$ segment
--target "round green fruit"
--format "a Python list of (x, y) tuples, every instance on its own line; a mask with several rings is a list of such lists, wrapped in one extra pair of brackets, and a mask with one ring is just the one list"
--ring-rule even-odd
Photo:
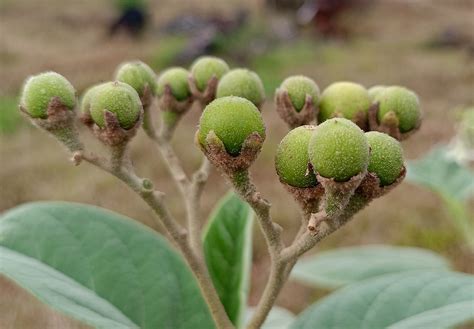
[(165, 85), (170, 85), (172, 94), (179, 102), (185, 100), (191, 96), (188, 81), (189, 72), (186, 69), (178, 67), (174, 67), (168, 69), (161, 74), (158, 79), (157, 86), (157, 95), (162, 96), (164, 92)]
[(149, 87), (152, 94), (155, 95), (156, 91), (156, 76), (153, 70), (146, 64), (140, 61), (134, 61), (130, 62), (122, 63), (118, 68), (115, 76), (116, 80), (126, 83), (133, 87), (137, 92), (141, 96), (143, 96), (146, 86)]
[(237, 96), (245, 98), (252, 102), (254, 105), (259, 106), (263, 103), (265, 96), (263, 84), (260, 78), (255, 72), (245, 69), (234, 69), (225, 74), (221, 79), (218, 85), (216, 95), (217, 98), (228, 96)]
[(234, 96), (229, 96), (216, 99), (206, 106), (200, 119), (198, 140), (201, 145), (206, 145), (206, 138), (209, 132), (213, 131), (222, 142), (226, 150), (230, 155), (237, 156), (240, 152), (244, 142), (250, 134), (257, 132), (263, 138), (265, 138), (265, 127), (260, 112), (253, 103), (246, 99)]
[(347, 181), (352, 177), (364, 171), (367, 167), (369, 159), (369, 148), (367, 139), (361, 129), (355, 123), (343, 118), (332, 118), (317, 126), (309, 144), (309, 153), (310, 161), (313, 166), (314, 171), (327, 178), (332, 178), (337, 181)]
[(205, 90), (210, 79), (215, 75), (217, 79), (221, 79), (222, 76), (229, 71), (229, 67), (227, 63), (223, 60), (219, 58), (210, 56), (202, 56), (194, 61), (191, 67), (191, 72), (196, 82), (197, 88), (201, 91)]
[(305, 76), (300, 75), (298, 76), (291, 76), (284, 80), (280, 87), (288, 92), (290, 98), (293, 105), (297, 112), (301, 111), (305, 103), (306, 95), (310, 95), (313, 100), (313, 104), (317, 105), (319, 101), (320, 91), (318, 85), (311, 79)]
[(102, 128), (105, 127), (104, 111), (106, 110), (115, 114), (120, 125), (124, 129), (130, 129), (135, 125), (139, 118), (142, 107), (138, 93), (128, 84), (117, 81), (102, 84), (96, 87), (91, 94), (90, 107), (90, 113), (93, 120), (98, 126)]
[(62, 104), (71, 110), (74, 108), (76, 102), (75, 89), (68, 80), (61, 75), (55, 72), (46, 72), (28, 78), (24, 84), (20, 104), (29, 114), (32, 118), (38, 118), (47, 119), (47, 114), (48, 106), (52, 98), (57, 97), (61, 100)]
[(282, 182), (292, 186), (301, 188), (314, 187), (317, 183), (316, 177), (313, 171), (308, 169), (309, 161), (308, 146), (312, 135), (316, 128), (315, 126), (305, 125), (292, 130), (283, 138), (278, 147), (275, 162), (276, 170)]
[(356, 115), (360, 112), (367, 113), (368, 110), (371, 104), (371, 100), (367, 91), (362, 85), (351, 82), (336, 82), (327, 87), (322, 93), (319, 105), (320, 110), (319, 115), (319, 122), (325, 121), (337, 115), (342, 115), (342, 117), (352, 120), (356, 118)]
[(87, 89), (82, 96), (80, 104), (81, 112), (85, 114), (90, 114), (90, 109), (91, 101), (95, 92), (102, 84), (97, 84)]
[(368, 89), (368, 93), (371, 100), (373, 102), (378, 95), (384, 90), (388, 87), (385, 86), (383, 85), (377, 85)]
[(377, 175), (380, 181), (380, 185), (384, 186), (392, 184), (399, 176), (403, 168), (403, 153), (401, 145), (397, 140), (386, 134), (374, 131), (365, 133), (370, 147), (370, 158), (368, 167), (368, 171)]
[(418, 96), (413, 92), (406, 88), (398, 86), (392, 86), (385, 89), (385, 90), (376, 96), (375, 101), (379, 103), (379, 107), (378, 118), (379, 122), (382, 122), (385, 115), (390, 112), (394, 112), (399, 122), (399, 130), (403, 133), (411, 131), (417, 126), (421, 116), (421, 111)]

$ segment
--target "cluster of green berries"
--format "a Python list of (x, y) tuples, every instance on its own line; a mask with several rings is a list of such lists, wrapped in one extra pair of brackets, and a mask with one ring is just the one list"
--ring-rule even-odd
[(293, 129), (282, 140), (278, 148), (275, 161), (277, 173), (282, 181), (290, 186), (302, 188), (313, 187), (318, 184), (314, 174), (340, 182), (346, 181), (353, 177), (367, 170), (377, 175), (382, 186), (390, 185), (398, 178), (403, 168), (403, 155), (400, 143), (395, 139), (383, 133), (377, 132), (369, 132), (365, 133), (356, 125), (348, 119), (340, 118), (332, 118), (317, 126), (304, 126)]
[(379, 107), (378, 118), (379, 123), (383, 123), (384, 117), (388, 114), (395, 115), (399, 123), (399, 130), (403, 133), (408, 132), (416, 128), (419, 122), (421, 115), (420, 105), (417, 95), (413, 92), (406, 88), (398, 86), (374, 86), (368, 90), (363, 86), (357, 83), (351, 82), (336, 82), (328, 86), (320, 95), (318, 85), (312, 80), (303, 76), (294, 76), (286, 79), (279, 88), (287, 91), (294, 107), (297, 112), (301, 110), (304, 104), (306, 95), (311, 96), (314, 104), (319, 107), (318, 123), (321, 123), (335, 117), (340, 117), (348, 119), (358, 124), (365, 129), (368, 116), (368, 112), (373, 103), (377, 103)]
[[(377, 175), (382, 186), (390, 185), (398, 178), (403, 168), (403, 154), (399, 142), (386, 134), (375, 132), (364, 132), (355, 123), (358, 116), (366, 116), (371, 105), (377, 103), (379, 107), (378, 118), (381, 123), (386, 115), (396, 115), (401, 132), (407, 132), (415, 128), (420, 118), (419, 98), (411, 90), (397, 86), (376, 86), (366, 90), (362, 85), (350, 82), (339, 82), (331, 84), (321, 93), (317, 84), (310, 78), (301, 75), (288, 77), (279, 88), (286, 91), (296, 113), (304, 108), (308, 96), (310, 96), (314, 105), (319, 107), (319, 126), (305, 125), (292, 130), (283, 138), (277, 150), (275, 163), (277, 172), (282, 182), (294, 187), (304, 188), (317, 186), (317, 175), (343, 182), (367, 170)], [(216, 99), (206, 106), (201, 116), (197, 138), (202, 147), (207, 147), (207, 136), (212, 131), (220, 139), (229, 156), (238, 156), (247, 138), (256, 132), (261, 138), (265, 139), (265, 126), (259, 108), (265, 98), (263, 84), (257, 74), (246, 69), (231, 69), (222, 59), (206, 56), (198, 59), (192, 64), (189, 71), (180, 67), (174, 67), (165, 71), (157, 78), (151, 68), (140, 61), (123, 63), (116, 71), (115, 81), (102, 83), (89, 88), (82, 98), (81, 109), (84, 114), (89, 116), (99, 128), (105, 127), (104, 111), (112, 112), (123, 129), (130, 129), (136, 125), (142, 110), (142, 99), (148, 91), (153, 96), (162, 97), (167, 85), (176, 101), (183, 101), (193, 97), (189, 83), (191, 75), (198, 90), (204, 92), (213, 76), (218, 79)], [(48, 105), (52, 98), (58, 98), (67, 109), (73, 109), (76, 102), (75, 89), (65, 78), (55, 72), (46, 72), (28, 79), (24, 86), (21, 105), (33, 118), (47, 118)]]

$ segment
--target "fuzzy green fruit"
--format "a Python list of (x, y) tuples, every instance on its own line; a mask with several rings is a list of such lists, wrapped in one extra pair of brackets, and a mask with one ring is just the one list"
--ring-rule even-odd
[(354, 123), (344, 118), (334, 118), (324, 122), (317, 127), (309, 143), (309, 153), (310, 161), (313, 166), (314, 171), (327, 178), (333, 178), (337, 181), (347, 181), (352, 177), (364, 171), (367, 167), (369, 159), (369, 145), (363, 131)]
[(210, 131), (214, 132), (224, 145), (228, 153), (234, 156), (239, 155), (244, 142), (251, 133), (256, 132), (263, 138), (265, 138), (265, 127), (260, 113), (256, 107), (249, 100), (239, 97), (233, 96), (229, 96), (216, 99), (206, 106), (200, 119), (198, 140), (201, 145), (205, 145), (207, 136)]
[(403, 167), (403, 152), (400, 143), (395, 139), (387, 134), (374, 131), (365, 133), (370, 147), (370, 158), (368, 167), (368, 171), (376, 174), (380, 181), (380, 185), (384, 186), (392, 184), (399, 176)]
[(409, 132), (417, 126), (421, 116), (421, 111), (418, 96), (413, 92), (406, 88), (398, 86), (388, 87), (375, 98), (375, 102), (379, 103), (378, 121), (381, 122), (386, 114), (391, 111), (395, 113), (395, 115), (399, 121), (399, 129), (401, 133)]
[(259, 106), (264, 102), (265, 94), (263, 84), (260, 78), (255, 72), (245, 69), (233, 69), (224, 75), (221, 79), (218, 85), (216, 95), (217, 98), (228, 96), (237, 96), (245, 98), (251, 101), (254, 105)]
[(34, 118), (39, 118), (46, 119), (48, 106), (52, 98), (57, 97), (61, 100), (62, 104), (71, 110), (74, 108), (76, 101), (74, 88), (68, 80), (61, 75), (55, 72), (46, 72), (28, 78), (23, 87), (22, 96), (20, 102), (21, 106)]
[(320, 91), (318, 85), (311, 79), (305, 76), (300, 75), (298, 76), (292, 76), (285, 79), (281, 85), (281, 88), (286, 90), (288, 93), (293, 105), (297, 112), (301, 111), (305, 103), (307, 93), (311, 96), (313, 100), (313, 104), (317, 105), (319, 101)]
[(187, 100), (186, 99), (192, 95), (189, 88), (188, 79), (189, 73), (186, 69), (179, 67), (174, 67), (168, 69), (161, 74), (158, 79), (157, 86), (157, 95), (162, 96), (164, 92), (165, 85), (170, 85), (172, 94), (179, 101)]
[(316, 186), (317, 182), (315, 174), (310, 170), (308, 170), (309, 161), (308, 146), (312, 135), (316, 128), (315, 126), (305, 125), (292, 130), (283, 138), (278, 147), (275, 161), (276, 171), (282, 181), (287, 184), (295, 187), (304, 188)]
[(229, 67), (227, 63), (223, 60), (219, 58), (211, 56), (202, 56), (195, 60), (192, 65), (190, 70), (196, 82), (197, 88), (201, 91), (205, 90), (210, 79), (215, 75), (217, 79), (221, 79), (222, 76), (229, 71)]
[(98, 90), (100, 86), (104, 85), (102, 84), (97, 84), (87, 89), (84, 93), (81, 99), (80, 106), (81, 112), (85, 114), (90, 114), (90, 104), (94, 94), (96, 90)]
[(371, 100), (367, 91), (362, 85), (351, 82), (336, 82), (327, 87), (322, 93), (319, 105), (320, 109), (319, 116), (319, 122), (325, 121), (331, 118), (338, 113), (349, 120), (353, 120), (359, 112), (367, 113), (368, 110), (371, 104)]
[(90, 107), (90, 113), (93, 120), (98, 126), (102, 128), (105, 127), (104, 111), (107, 110), (115, 114), (120, 125), (124, 129), (129, 129), (133, 127), (139, 118), (142, 107), (138, 93), (128, 84), (117, 81), (102, 84), (96, 87), (91, 94)]
[(153, 70), (146, 64), (140, 61), (134, 61), (130, 62), (122, 63), (118, 68), (115, 75), (116, 80), (126, 83), (133, 87), (141, 97), (143, 95), (147, 85), (150, 89), (153, 96), (156, 92), (156, 76)]
[(381, 85), (376, 85), (368, 89), (368, 93), (371, 100), (373, 102), (378, 95), (384, 90), (388, 87), (387, 86)]

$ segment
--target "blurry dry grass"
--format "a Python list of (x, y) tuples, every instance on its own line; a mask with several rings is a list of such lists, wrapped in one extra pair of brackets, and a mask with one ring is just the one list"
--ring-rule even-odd
[[(304, 73), (315, 78), (322, 88), (337, 80), (356, 80), (368, 86), (381, 83), (405, 85), (417, 91), (422, 101), (425, 117), (421, 131), (414, 137), (404, 143), (407, 158), (418, 158), (435, 143), (449, 140), (453, 133), (454, 113), (450, 110), (458, 106), (474, 103), (474, 77), (473, 58), (461, 49), (430, 50), (422, 44), (446, 27), (453, 27), (467, 33), (474, 33), (472, 1), (380, 1), (366, 13), (354, 13), (345, 19), (356, 33), (356, 38), (346, 43), (336, 42), (320, 43), (307, 62), (299, 62), (280, 74)], [(117, 38), (110, 40), (105, 37), (104, 26), (114, 14), (108, 8), (108, 3), (91, 0), (68, 2), (66, 6), (62, 0), (48, 0), (49, 7), (45, 6), (45, 1), (3, 0), (0, 4), (0, 64), (1, 70), (0, 95), (16, 95), (26, 75), (45, 70), (56, 70), (68, 77), (79, 90), (99, 81), (110, 79), (117, 64), (128, 59), (149, 60), (160, 48), (160, 40), (150, 32), (140, 42)], [(34, 128), (24, 127), (18, 134), (0, 137), (0, 211), (31, 201), (56, 199), (95, 204), (135, 218), (153, 227), (152, 214), (137, 197), (114, 179), (85, 164), (77, 168), (71, 166), (64, 151), (51, 138)], [(474, 256), (463, 248), (437, 198), (429, 192), (405, 183), (388, 196), (376, 201), (358, 215), (354, 221), (321, 244), (318, 249), (372, 243), (386, 243), (412, 245), (432, 248), (450, 258), (458, 270), (474, 273)], [(263, 111), (269, 135), (261, 156), (252, 169), (256, 181), (263, 194), (273, 202), (273, 218), (285, 228), (285, 239), (291, 239), (297, 228), (298, 210), (275, 177), (273, 159), (276, 146), (288, 130), (274, 113), (273, 104), (269, 101)], [(4, 280), (0, 284), (0, 328), (80, 328), (74, 321), (66, 326), (65, 320)], [(155, 181), (157, 186), (168, 194), (168, 202), (178, 218), (184, 216), (175, 188), (151, 143), (141, 133), (132, 143), (132, 155), (140, 174)], [(193, 110), (183, 121), (174, 142), (188, 172), (198, 165), (200, 156), (192, 141), (199, 114)], [(294, 283), (289, 283), (279, 298), (278, 304), (298, 313), (321, 294)], [(256, 229), (251, 304), (256, 302), (267, 276), (267, 256), (260, 233)], [(190, 1), (183, 2), (167, 0), (153, 6), (154, 20), (160, 23), (189, 8)], [(228, 188), (223, 180), (214, 171), (203, 199), (203, 215), (208, 214), (214, 203)], [(198, 12), (229, 10), (240, 1), (199, 1), (194, 2)], [(86, 142), (99, 146), (89, 135)], [(254, 9), (258, 7), (252, 0), (246, 0)]]

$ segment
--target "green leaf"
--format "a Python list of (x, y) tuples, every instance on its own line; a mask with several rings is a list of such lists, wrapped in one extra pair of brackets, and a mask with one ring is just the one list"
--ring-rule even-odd
[(251, 265), (252, 233), (253, 213), (249, 206), (232, 193), (228, 193), (219, 203), (213, 211), (204, 234), (204, 250), (206, 262), (215, 287), (230, 319), (236, 327), (240, 327), (244, 318), (249, 286), (249, 280)]
[(470, 320), (474, 320), (474, 303), (471, 301), (466, 301), (444, 306), (427, 311), (398, 322), (390, 326), (389, 329), (415, 329), (424, 328), (437, 329), (450, 328), (453, 326), (462, 324)]
[(416, 161), (412, 161), (408, 163), (407, 180), (429, 188), (438, 193), (462, 200), (473, 196), (474, 190), (474, 173), (466, 167), (462, 166), (452, 159), (448, 157), (446, 147), (442, 146), (435, 148), (431, 151), (423, 158)]
[[(260, 329), (288, 329), (294, 320), (295, 318), (294, 314), (282, 307), (274, 306), (268, 315), (264, 323)], [(255, 311), (255, 308), (248, 308), (246, 318), (246, 323), (248, 323), (252, 316)]]
[(0, 220), (0, 239), (1, 253), (0, 272), (52, 307), (70, 316), (98, 328), (117, 328), (124, 327), (193, 329), (197, 327), (214, 328), (212, 319), (195, 280), (180, 256), (162, 237), (144, 226), (128, 218), (103, 209), (79, 204), (60, 202), (43, 202), (23, 205), (4, 214)]
[(381, 245), (371, 245), (362, 247), (342, 248), (319, 253), (314, 256), (305, 258), (297, 263), (292, 273), (292, 278), (297, 280), (318, 287), (329, 288), (337, 288), (341, 286), (373, 277), (391, 273), (395, 273), (412, 270), (449, 269), (449, 264), (444, 258), (430, 251), (418, 248), (402, 247), (397, 247)]
[[(437, 309), (462, 302), (471, 303), (470, 317), (474, 317), (474, 275), (445, 271), (411, 271), (396, 274), (386, 275), (363, 281), (348, 286), (315, 303), (301, 314), (290, 328), (297, 329), (312, 329), (316, 328), (333, 329), (341, 329), (346, 328), (363, 329), (386, 328), (403, 320)], [(438, 323), (434, 317), (429, 320), (425, 319), (427, 324), (426, 328), (434, 328)], [(449, 327), (441, 324), (441, 328)]]

